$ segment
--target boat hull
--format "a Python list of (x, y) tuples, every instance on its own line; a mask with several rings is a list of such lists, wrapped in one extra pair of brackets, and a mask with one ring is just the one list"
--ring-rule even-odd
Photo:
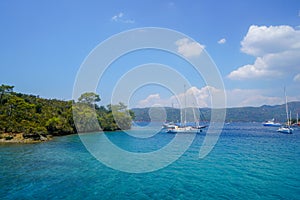
[(280, 127), (281, 125), (282, 124), (276, 123), (271, 124), (269, 123), (264, 123), (263, 126), (272, 127)]
[(207, 126), (202, 126), (204, 127), (199, 128), (201, 127), (197, 128), (199, 127), (196, 128), (192, 127), (178, 127), (172, 128), (167, 130), (167, 133), (198, 133), (203, 131), (201, 130)]
[(293, 133), (293, 129), (288, 127), (282, 127), (277, 130), (277, 131), (281, 133), (288, 134), (292, 134)]

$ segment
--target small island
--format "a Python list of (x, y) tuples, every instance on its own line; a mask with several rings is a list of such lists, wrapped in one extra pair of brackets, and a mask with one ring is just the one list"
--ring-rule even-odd
[[(85, 119), (94, 118), (98, 121), (100, 126), (103, 131), (114, 131), (122, 129), (130, 129), (132, 120), (134, 116), (133, 112), (128, 110), (126, 106), (122, 103), (115, 105), (99, 106), (97, 103), (101, 100), (99, 95), (92, 92), (87, 92), (81, 95), (77, 101), (72, 100), (66, 101), (61, 100), (40, 98), (39, 96), (13, 92), (14, 86), (6, 85), (2, 84), (0, 87), (0, 143), (32, 143), (46, 141), (50, 140), (54, 136), (60, 136), (78, 133), (77, 129), (82, 130), (82, 125), (86, 131), (87, 130), (91, 132), (99, 130), (94, 127), (86, 127), (86, 124), (80, 123), (75, 125), (73, 117), (74, 112), (76, 117)], [(116, 122), (115, 118), (123, 119), (117, 122)]]

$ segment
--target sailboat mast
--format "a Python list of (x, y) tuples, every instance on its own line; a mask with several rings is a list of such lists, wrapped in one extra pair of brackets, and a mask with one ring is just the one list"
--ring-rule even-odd
[(288, 107), (287, 100), (286, 89), (284, 88), (285, 97), (286, 111), (287, 121), (289, 127), (289, 120)]
[(289, 124), (290, 125), (292, 125), (292, 120), (291, 113), (291, 109), (290, 111)]
[(182, 109), (181, 107), (180, 112), (180, 125), (182, 125), (183, 120)]
[(194, 109), (196, 108), (194, 107), (192, 108), (195, 122), (196, 127), (200, 126), (199, 125), (199, 122), (196, 117), (196, 114)]
[(184, 121), (184, 126), (186, 126), (186, 120), (187, 116), (186, 109), (186, 85), (184, 85), (184, 95), (185, 99), (184, 97), (184, 103), (185, 103), (184, 107), (185, 111), (184, 109), (184, 116), (185, 114), (184, 118), (185, 116)]

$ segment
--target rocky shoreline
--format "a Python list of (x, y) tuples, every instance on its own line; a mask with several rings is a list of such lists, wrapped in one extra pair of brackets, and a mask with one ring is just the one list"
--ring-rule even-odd
[(37, 143), (51, 140), (53, 136), (49, 135), (33, 133), (29, 134), (21, 133), (4, 133), (0, 134), (0, 143)]

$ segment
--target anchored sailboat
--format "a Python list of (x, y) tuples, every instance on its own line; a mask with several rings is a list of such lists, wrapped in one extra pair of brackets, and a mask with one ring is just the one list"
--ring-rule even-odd
[[(196, 116), (194, 113), (195, 122), (195, 126), (193, 126), (187, 125), (186, 121), (186, 117), (184, 120), (184, 123), (180, 123), (180, 126), (176, 125), (173, 126), (168, 128), (167, 132), (170, 133), (193, 133), (202, 132), (202, 129), (206, 128), (206, 126), (200, 126), (198, 121), (197, 121), (195, 116)], [(194, 109), (196, 108), (191, 108), (193, 109), (193, 113), (195, 112)], [(182, 115), (182, 111), (181, 114)], [(184, 117), (180, 117), (182, 118)], [(185, 111), (186, 113), (186, 110)]]
[(169, 133), (193, 133), (202, 132), (202, 129), (206, 128), (208, 126), (200, 126), (199, 124), (199, 120), (197, 120), (197, 119), (194, 108), (192, 108), (193, 114), (194, 116), (195, 126), (193, 126), (187, 125), (187, 118), (186, 101), (186, 94), (185, 97), (185, 101), (184, 116), (184, 120), (183, 117), (183, 113), (181, 108), (180, 113), (180, 126), (175, 125), (168, 128), (167, 131)]
[(285, 94), (285, 102), (286, 106), (285, 104), (286, 109), (287, 123), (285, 126), (280, 127), (277, 131), (283, 133), (288, 134), (292, 134), (293, 130), (290, 126), (291, 124), (291, 120), (289, 116), (288, 107), (287, 99), (286, 90), (284, 90)]

